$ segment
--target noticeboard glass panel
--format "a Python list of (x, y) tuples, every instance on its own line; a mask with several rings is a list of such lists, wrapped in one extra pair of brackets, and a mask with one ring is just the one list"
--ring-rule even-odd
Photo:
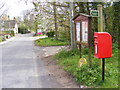
[(77, 41), (81, 42), (80, 41), (80, 22), (77, 22), (76, 25), (76, 37)]
[(87, 21), (83, 21), (82, 24), (82, 42), (87, 42), (88, 40), (88, 22)]

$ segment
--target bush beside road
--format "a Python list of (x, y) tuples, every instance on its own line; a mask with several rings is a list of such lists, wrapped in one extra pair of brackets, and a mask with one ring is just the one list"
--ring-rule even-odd
[(0, 35), (0, 42), (2, 42), (2, 37)]
[(5, 40), (10, 38), (11, 37), (15, 36), (14, 31), (12, 30), (8, 31), (0, 31), (0, 42), (5, 41)]

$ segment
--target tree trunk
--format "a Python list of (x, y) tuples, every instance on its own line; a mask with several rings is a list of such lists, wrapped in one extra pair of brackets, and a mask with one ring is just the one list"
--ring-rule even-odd
[[(57, 6), (53, 5), (54, 13), (54, 20), (55, 24), (54, 22), (55, 26), (55, 39), (58, 40), (58, 36), (57, 25), (57, 16), (56, 11), (56, 7)], [(54, 2), (54, 4), (55, 4), (55, 3)]]
[(74, 25), (72, 21), (72, 20), (74, 16), (74, 6), (73, 2), (69, 2), (70, 6), (69, 8), (70, 10), (70, 34), (71, 42), (71, 46), (72, 50), (74, 48), (76, 48), (75, 35), (75, 30), (72, 29), (74, 29)]

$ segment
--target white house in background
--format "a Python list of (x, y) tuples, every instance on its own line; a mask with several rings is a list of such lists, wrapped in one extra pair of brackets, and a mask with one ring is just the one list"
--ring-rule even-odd
[(2, 31), (6, 31), (13, 30), (16, 35), (18, 32), (18, 28), (17, 21), (15, 20), (4, 20), (3, 23), (2, 29), (0, 29)]
[(14, 28), (14, 33), (17, 34), (18, 34), (18, 26), (16, 22)]
[(4, 21), (2, 20), (0, 20), (0, 31), (3, 31), (4, 30), (4, 26), (3, 28), (4, 24)]

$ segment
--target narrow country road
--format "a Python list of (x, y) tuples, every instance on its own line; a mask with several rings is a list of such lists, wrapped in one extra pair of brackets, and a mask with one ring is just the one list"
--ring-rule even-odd
[(37, 54), (39, 50), (39, 55), (43, 55), (43, 48), (37, 48), (34, 44), (35, 37), (32, 37), (32, 34), (25, 34), (23, 35), (19, 35), (17, 36), (12, 40), (2, 45), (0, 45), (1, 54), (0, 59), (3, 61), (0, 61), (0, 68), (2, 68), (1, 73), (2, 71), (2, 77), (0, 73), (0, 79), (2, 79), (2, 83), (0, 83), (1, 84), (0, 87), (5, 88), (54, 88), (61, 87), (61, 86), (54, 78), (50, 78), (47, 72), (47, 68), (44, 66), (44, 62), (42, 60), (38, 60), (37, 57), (36, 52)]

